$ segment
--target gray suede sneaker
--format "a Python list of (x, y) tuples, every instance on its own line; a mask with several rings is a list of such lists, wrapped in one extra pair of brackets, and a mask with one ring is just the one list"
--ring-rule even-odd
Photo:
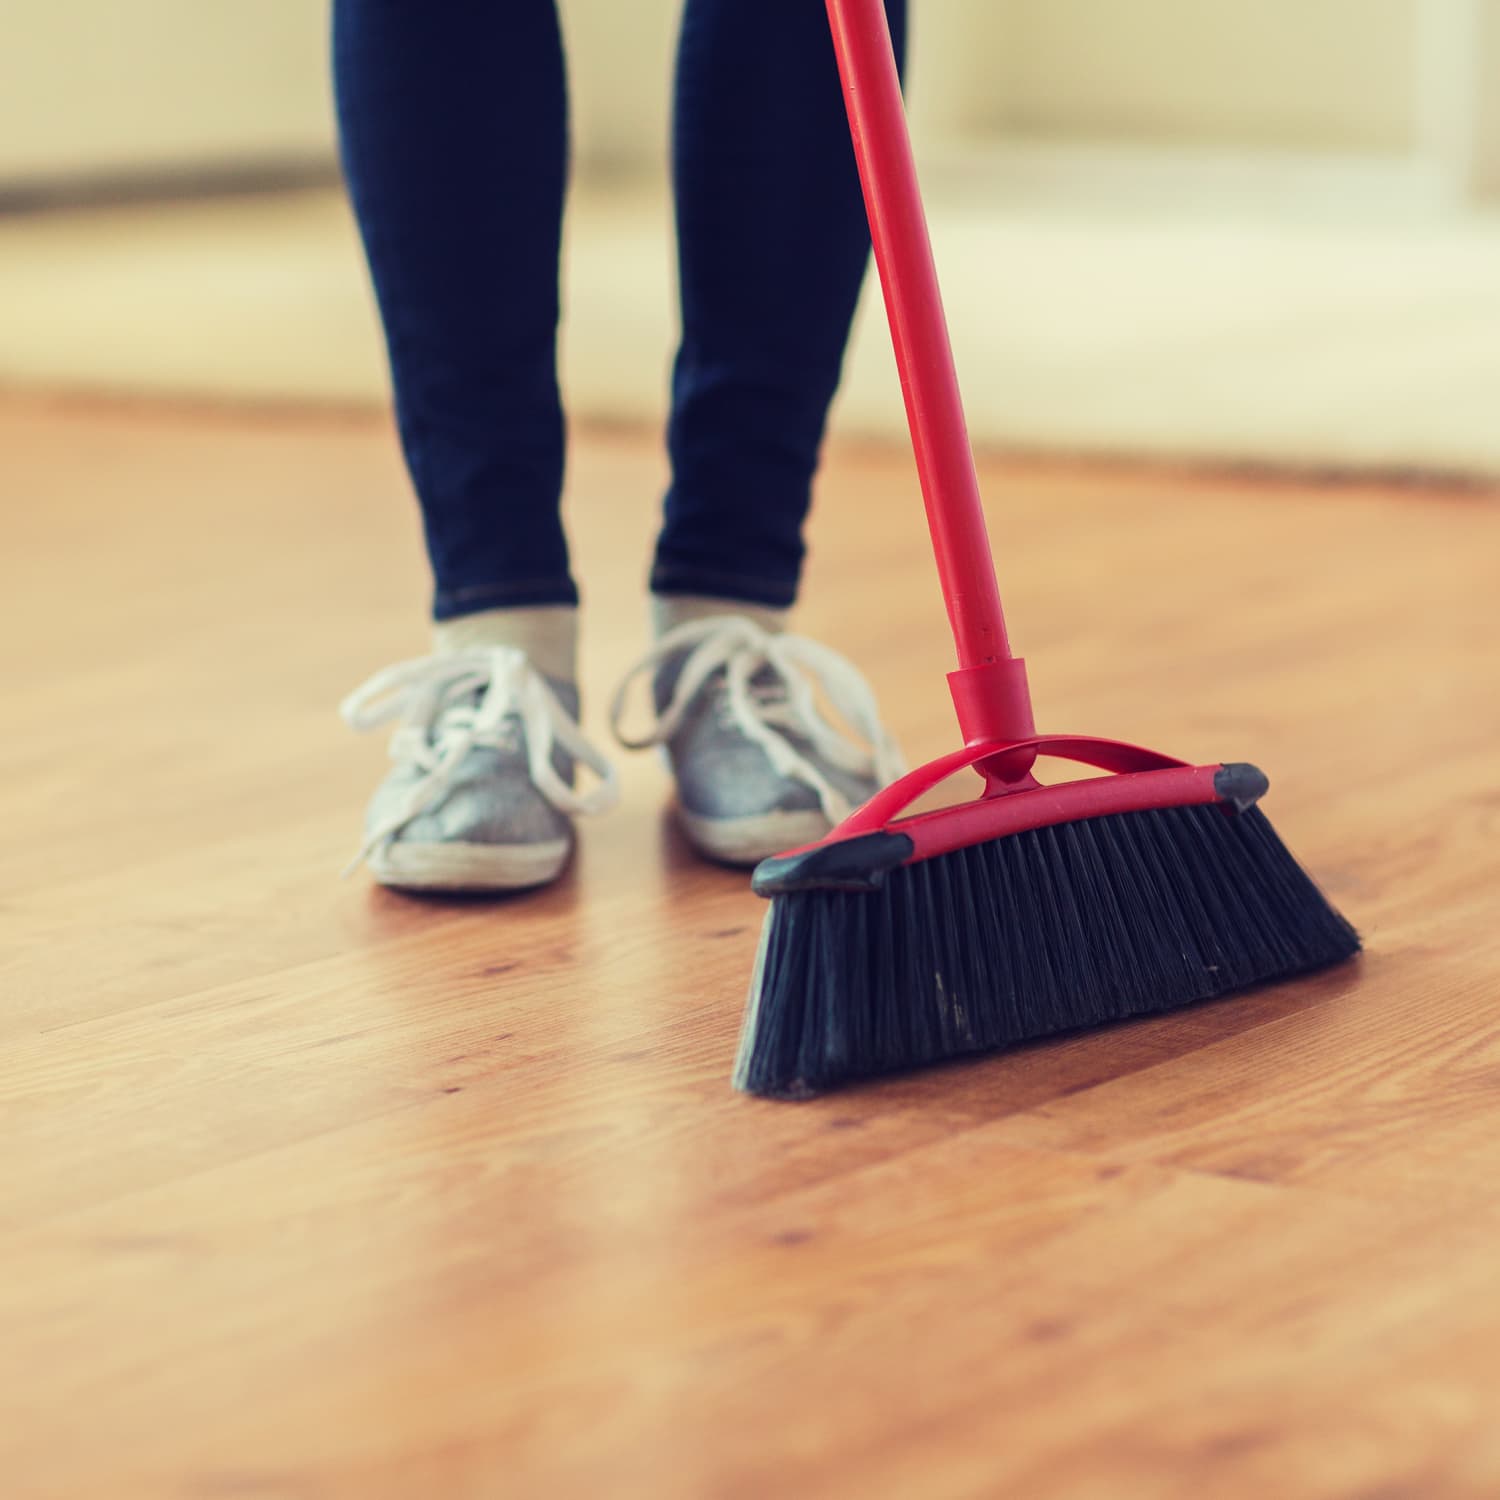
[[(381, 884), (413, 890), (496, 891), (533, 887), (555, 880), (567, 863), (574, 844), (573, 814), (605, 811), (618, 799), (614, 768), (584, 738), (577, 724), (578, 696), (574, 685), (542, 677), (519, 649), (498, 647), (447, 652), (394, 666), (374, 676), (347, 699), (340, 710), (350, 727), (367, 731), (400, 717), (390, 748), (394, 766), (374, 794), (367, 810), (364, 841), (350, 869), (365, 861)], [(600, 777), (587, 795), (573, 789), (578, 760)]]
[[(881, 723), (872, 692), (851, 662), (807, 638), (771, 632), (746, 617), (722, 615), (692, 621), (668, 631), (620, 685), (610, 714), (616, 737), (628, 748), (662, 745), (676, 783), (678, 821), (697, 851), (714, 860), (742, 866), (816, 840), (904, 769), (899, 751)], [(655, 721), (643, 735), (629, 736), (621, 728), (627, 697), (635, 679), (651, 673)], [(865, 741), (858, 743), (823, 715), (817, 694)]]

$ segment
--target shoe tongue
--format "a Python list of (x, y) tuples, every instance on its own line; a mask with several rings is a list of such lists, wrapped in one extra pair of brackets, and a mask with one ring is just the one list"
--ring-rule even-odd
[[(657, 713), (663, 713), (670, 702), (678, 680), (693, 648), (685, 647), (664, 658), (659, 665), (652, 680), (652, 694)], [(723, 669), (709, 677), (708, 682), (724, 676)]]
[(482, 687), (474, 687), (463, 690), (450, 686), (440, 701), (437, 719), (457, 708), (467, 708), (478, 709), (487, 690)]
[(580, 717), (580, 693), (576, 683), (570, 682), (544, 675), (544, 680), (569, 716), (576, 722)]
[[(493, 691), (493, 684), (458, 690), (455, 683), (447, 688), (440, 703), (439, 715), (457, 707), (468, 707), (477, 709), (489, 692)], [(579, 691), (576, 684), (542, 674), (544, 681), (569, 716), (576, 720), (579, 716)]]
[(765, 703), (785, 703), (789, 697), (789, 691), (785, 680), (768, 665), (764, 665), (750, 678), (750, 686), (753, 696), (759, 701)]
[[(448, 716), (466, 710), (477, 714), (483, 706), (485, 696), (492, 689), (479, 687), (457, 692), (450, 692), (441, 704), (429, 732), (430, 739), (435, 742), (443, 736), (445, 729), (457, 729)], [(511, 705), (486, 736), (485, 745), (491, 749), (496, 747), (490, 743), (490, 735), (497, 736), (505, 748), (518, 749), (522, 746), (525, 727), (518, 707)]]
[[(653, 697), (658, 714), (664, 712), (671, 700), (674, 690), (693, 648), (685, 647), (664, 659), (653, 680)], [(749, 679), (750, 694), (758, 704), (779, 705), (788, 701), (789, 694), (785, 681), (773, 667), (766, 662)], [(727, 683), (727, 667), (720, 667), (708, 675), (699, 691), (708, 693), (725, 691)]]

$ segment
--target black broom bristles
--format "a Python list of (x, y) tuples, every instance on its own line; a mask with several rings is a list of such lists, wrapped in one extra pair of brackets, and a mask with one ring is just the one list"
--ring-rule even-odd
[(1016, 834), (890, 870), (874, 890), (806, 889), (777, 895), (766, 918), (734, 1080), (741, 1090), (778, 1097), (805, 1097), (857, 1078), (914, 1068), (1055, 1033), (1169, 1009), (1330, 965), (1359, 951), (1359, 935), (1322, 895), (1256, 807), (1234, 814), (1217, 803), (1110, 815)]

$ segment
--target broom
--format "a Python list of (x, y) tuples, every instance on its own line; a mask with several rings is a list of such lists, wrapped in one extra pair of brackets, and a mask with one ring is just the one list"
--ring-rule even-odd
[[(1268, 782), (1249, 764), (1196, 765), (1106, 738), (1036, 734), (1023, 662), (1010, 652), (929, 242), (882, 0), (826, 0), (936, 560), (960, 665), (948, 678), (964, 746), (885, 788), (817, 844), (763, 861), (753, 874), (753, 890), (769, 899), (733, 1081), (744, 1091), (800, 1098), (856, 1078), (918, 1067), (1055, 1033), (1168, 1009), (1320, 968), (1356, 954), (1359, 937), (1299, 866), (1256, 805)], [(901, 817), (918, 797), (965, 767), (983, 777), (982, 793), (967, 804)], [(1109, 773), (1045, 787), (1031, 773), (1042, 754)]]

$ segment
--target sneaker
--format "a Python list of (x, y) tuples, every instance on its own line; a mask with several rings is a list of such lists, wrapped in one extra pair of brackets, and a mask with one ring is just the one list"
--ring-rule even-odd
[[(608, 761), (585, 740), (578, 724), (578, 695), (574, 685), (542, 677), (522, 651), (507, 646), (446, 652), (392, 666), (375, 675), (346, 699), (340, 710), (349, 727), (365, 732), (400, 718), (389, 747), (394, 766), (374, 794), (367, 811), (364, 841), (349, 870), (365, 862), (378, 882), (404, 890), (500, 891), (539, 886), (555, 879), (567, 863), (574, 844), (573, 815), (606, 811), (618, 798), (616, 773)], [(575, 791), (575, 761), (589, 767), (600, 780), (585, 795)]]
[[(814, 842), (904, 769), (899, 751), (881, 723), (872, 691), (852, 663), (811, 639), (768, 631), (744, 616), (723, 615), (691, 621), (666, 632), (620, 684), (610, 713), (614, 734), (627, 749), (662, 745), (676, 783), (678, 818), (689, 841), (706, 857), (733, 865), (750, 866), (773, 854)], [(627, 735), (621, 725), (633, 683), (650, 673), (655, 717), (645, 734)], [(864, 743), (856, 741), (823, 716), (819, 694)]]

